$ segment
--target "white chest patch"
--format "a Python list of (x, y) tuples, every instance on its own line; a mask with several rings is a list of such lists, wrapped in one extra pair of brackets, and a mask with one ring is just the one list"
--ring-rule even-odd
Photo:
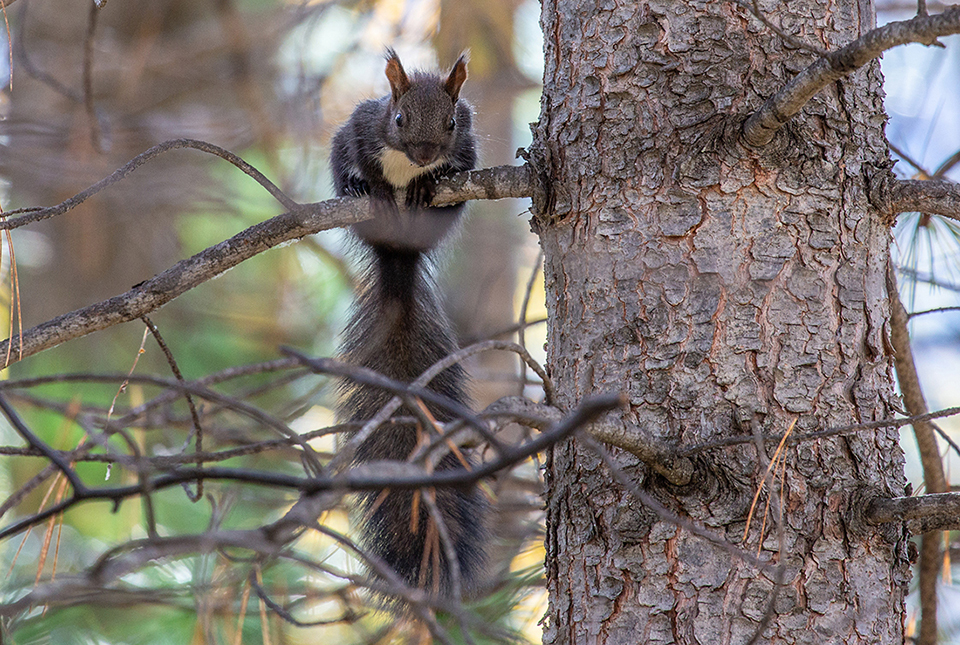
[(417, 177), (428, 172), (442, 164), (445, 160), (441, 159), (427, 166), (419, 166), (410, 161), (404, 153), (390, 148), (384, 148), (380, 155), (380, 161), (384, 176), (390, 184), (396, 187), (404, 187)]

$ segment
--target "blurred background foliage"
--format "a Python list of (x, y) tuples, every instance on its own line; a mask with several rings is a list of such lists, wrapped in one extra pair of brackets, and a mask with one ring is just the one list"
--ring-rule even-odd
[[(44, 0), (22, 0), (7, 8), (10, 58), (5, 60), (0, 149), (3, 209), (57, 203), (98, 180), (157, 142), (184, 137), (206, 140), (241, 155), (297, 201), (319, 201), (333, 196), (327, 163), (329, 139), (359, 101), (386, 93), (382, 51), (394, 46), (409, 67), (446, 68), (464, 48), (470, 50), (469, 80), (463, 94), (474, 104), (483, 165), (514, 163), (515, 150), (531, 139), (526, 124), (537, 116), (540, 79), (537, 6), (508, 0), (477, 3), (420, 1), (295, 2), (243, 0), (60, 3)], [(10, 254), (5, 246), (2, 324), (26, 327), (122, 293), (180, 260), (280, 212), (281, 208), (263, 189), (230, 165), (195, 150), (166, 153), (66, 215), (12, 233), (19, 284), (12, 288)], [(283, 558), (257, 571), (267, 592), (299, 621), (333, 621), (327, 625), (297, 628), (266, 609), (249, 587), (244, 555), (228, 553), (163, 561), (122, 579), (119, 593), (99, 593), (91, 603), (37, 610), (4, 622), (3, 637), (14, 643), (124, 643), (355, 642), (404, 640), (412, 628), (365, 609), (366, 597), (341, 576), (363, 570), (331, 540), (313, 532), (297, 542), (295, 550), (320, 568)], [(277, 358), (283, 344), (317, 355), (334, 355), (355, 282), (344, 233), (331, 231), (261, 255), (182, 296), (151, 316), (187, 380)], [(138, 357), (145, 325), (129, 322), (18, 362), (4, 373), (8, 381), (51, 374), (114, 375), (102, 383), (83, 378), (19, 390), (10, 396), (34, 431), (58, 448), (70, 449), (89, 439), (90, 419), (119, 418), (156, 397), (162, 388), (133, 381), (118, 397), (118, 387), (136, 361), (135, 373), (173, 379), (168, 361), (151, 337)], [(526, 297), (528, 320), (544, 317), (542, 287), (527, 295), (539, 257), (523, 217), (526, 202), (477, 203), (455, 242), (438, 259), (448, 307), (463, 342), (510, 335)], [(473, 610), (510, 639), (536, 638), (542, 553), (536, 545), (539, 512), (537, 468), (528, 464), (488, 488), (499, 499), (489, 591)], [(69, 511), (57, 522), (0, 544), (4, 603), (17, 598), (39, 577), (64, 576), (91, 566), (109, 547), (146, 536), (142, 502), (128, 499), (115, 513), (109, 504), (93, 503)], [(248, 529), (279, 518), (295, 499), (289, 492), (206, 482), (205, 498), (193, 504), (180, 488), (157, 492), (153, 503), (159, 535), (197, 534), (211, 526)], [(317, 432), (333, 423), (334, 383), (290, 369), (223, 379), (219, 391), (255, 404), (302, 432)], [(190, 414), (182, 400), (173, 400), (128, 426), (129, 434), (147, 456), (173, 455), (192, 450)], [(243, 415), (201, 403), (206, 450), (278, 438)], [(469, 364), (477, 406), (522, 390), (516, 358), (493, 353)], [(44, 465), (36, 458), (6, 456), (0, 469), (0, 501), (29, 484)], [(221, 464), (291, 473), (300, 471), (298, 450), (283, 448), (239, 456)], [(65, 492), (62, 483), (50, 476), (6, 510), (5, 521), (50, 504)], [(76, 466), (89, 484), (132, 484), (130, 472), (95, 462)], [(337, 509), (323, 524), (349, 532), (348, 512)], [(542, 355), (543, 325), (525, 331), (529, 347)], [(312, 440), (316, 450), (329, 455), (336, 447), (329, 434)], [(18, 446), (18, 437), (4, 425), (0, 445)], [(480, 629), (473, 642), (491, 642)]]
[[(470, 49), (469, 79), (463, 94), (474, 104), (483, 166), (510, 164), (531, 138), (527, 124), (537, 118), (543, 68), (536, 0), (359, 0), (333, 3), (271, 0), (177, 0), (74, 2), (18, 0), (5, 10), (2, 110), (0, 149), (3, 209), (54, 204), (91, 185), (155, 143), (184, 136), (209, 141), (243, 156), (297, 201), (318, 201), (333, 196), (327, 163), (329, 139), (358, 101), (386, 93), (382, 52), (396, 47), (408, 67), (447, 67), (463, 49)], [(123, 578), (116, 591), (84, 604), (37, 609), (2, 623), (2, 640), (13, 643), (349, 643), (402, 641), (410, 627), (364, 608), (367, 599), (342, 574), (362, 571), (348, 554), (314, 531), (297, 542), (295, 551), (312, 564), (284, 557), (260, 569), (231, 552), (163, 561)], [(166, 153), (70, 213), (11, 233), (19, 285), (13, 288), (9, 246), (3, 245), (0, 325), (26, 328), (118, 294), (180, 260), (280, 212), (280, 206), (249, 178), (219, 159), (191, 150)], [(317, 432), (333, 423), (334, 383), (293, 370), (267, 371), (232, 378), (229, 369), (278, 358), (278, 346), (289, 345), (316, 355), (333, 355), (355, 283), (344, 234), (335, 230), (262, 254), (170, 303), (152, 316), (186, 380), (222, 373), (217, 389), (266, 409), (298, 431), (321, 434), (311, 442), (322, 454), (336, 449), (331, 435)], [(123, 377), (138, 360), (134, 373), (174, 378), (167, 360), (151, 337), (138, 357), (145, 326), (129, 322), (41, 353), (4, 371), (6, 380), (58, 374), (115, 375), (104, 383), (83, 379), (24, 388), (11, 396), (32, 428), (54, 446), (68, 450), (87, 440), (91, 419), (118, 418), (162, 392), (157, 386), (134, 382), (118, 395)], [(536, 242), (525, 223), (526, 201), (474, 203), (457, 241), (438, 260), (448, 307), (463, 344), (486, 338), (516, 338), (515, 323), (545, 316)], [(960, 148), (960, 44), (954, 36), (944, 49), (902, 47), (884, 55), (889, 131), (901, 175), (960, 177), (954, 155)], [(487, 594), (472, 606), (480, 620), (501, 630), (496, 638), (477, 629), (472, 642), (538, 641), (542, 609), (538, 464), (529, 462), (488, 487), (497, 500), (496, 545)], [(85, 504), (51, 525), (0, 543), (0, 602), (10, 602), (32, 587), (35, 579), (81, 571), (117, 543), (145, 537), (143, 505), (130, 499), (115, 511), (107, 503)], [(939, 219), (903, 216), (897, 229), (895, 249), (906, 307), (913, 311), (960, 304), (960, 231)], [(180, 488), (155, 494), (154, 510), (160, 535), (196, 534), (211, 526), (249, 528), (280, 517), (294, 500), (289, 492), (207, 482), (204, 499), (192, 504)], [(932, 409), (960, 404), (954, 377), (960, 372), (960, 314), (944, 312), (914, 318), (917, 354)], [(128, 427), (145, 455), (180, 454), (192, 440), (189, 410), (181, 399), (172, 399)], [(522, 382), (514, 356), (492, 352), (469, 363), (477, 406), (522, 391), (538, 399), (536, 383)], [(247, 417), (204, 404), (206, 449), (277, 438)], [(43, 466), (40, 459), (0, 455), (0, 502), (33, 480)], [(299, 452), (288, 447), (238, 456), (222, 464), (297, 473)], [(4, 520), (31, 513), (63, 493), (62, 484), (50, 476), (4, 510)], [(298, 621), (329, 623), (300, 628), (282, 620), (251, 593), (247, 573), (261, 575), (264, 589)], [(133, 476), (94, 462), (77, 466), (87, 482), (132, 483)], [(916, 4), (880, 3), (880, 22), (909, 17)], [(944, 580), (944, 627), (960, 614), (951, 580)], [(922, 482), (912, 435), (904, 432), (912, 482)], [(525, 330), (527, 348), (542, 357), (543, 325)], [(348, 512), (338, 509), (324, 524), (348, 533)], [(0, 446), (21, 445), (13, 430), (0, 425)]]

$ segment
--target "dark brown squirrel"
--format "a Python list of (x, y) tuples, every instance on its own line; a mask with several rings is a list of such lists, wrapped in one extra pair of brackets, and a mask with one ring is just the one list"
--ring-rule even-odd
[[(370, 196), (375, 218), (354, 226), (367, 265), (341, 349), (343, 359), (403, 382), (413, 382), (424, 370), (458, 349), (451, 326), (443, 310), (431, 274), (429, 254), (453, 226), (464, 205), (430, 207), (437, 179), (475, 167), (476, 143), (471, 128), (471, 106), (458, 96), (466, 75), (466, 56), (460, 56), (447, 77), (417, 71), (408, 76), (394, 50), (388, 50), (386, 70), (392, 94), (359, 104), (333, 140), (331, 164), (338, 196)], [(444, 545), (419, 491), (388, 490), (364, 494), (360, 500), (361, 544), (392, 567), (406, 584), (443, 596), (451, 592), (452, 576)], [(486, 501), (479, 490), (443, 487), (435, 489), (435, 501), (456, 555), (462, 591), (476, 587), (484, 560)], [(406, 460), (431, 436), (416, 425), (390, 425), (380, 428), (357, 448), (356, 461)], [(393, 397), (389, 391), (352, 382), (343, 382), (337, 411), (342, 420), (367, 421)], [(467, 405), (466, 374), (459, 364), (440, 372), (427, 387), (444, 396)], [(436, 466), (437, 471), (463, 469), (465, 456), (447, 453)], [(445, 409), (428, 403), (429, 412), (441, 423), (453, 418)], [(395, 416), (413, 416), (412, 410), (400, 407)]]

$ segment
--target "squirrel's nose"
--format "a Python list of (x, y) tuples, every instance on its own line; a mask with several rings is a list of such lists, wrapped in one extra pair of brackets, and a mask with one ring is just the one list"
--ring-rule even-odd
[(436, 161), (439, 151), (439, 147), (435, 144), (420, 144), (410, 148), (409, 156), (414, 163), (421, 166), (426, 166)]

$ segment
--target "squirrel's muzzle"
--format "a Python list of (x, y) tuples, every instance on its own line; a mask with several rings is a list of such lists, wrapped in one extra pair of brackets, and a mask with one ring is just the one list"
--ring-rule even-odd
[(440, 153), (440, 146), (432, 143), (426, 143), (415, 145), (410, 147), (407, 153), (408, 157), (416, 164), (420, 166), (428, 166), (436, 162)]

